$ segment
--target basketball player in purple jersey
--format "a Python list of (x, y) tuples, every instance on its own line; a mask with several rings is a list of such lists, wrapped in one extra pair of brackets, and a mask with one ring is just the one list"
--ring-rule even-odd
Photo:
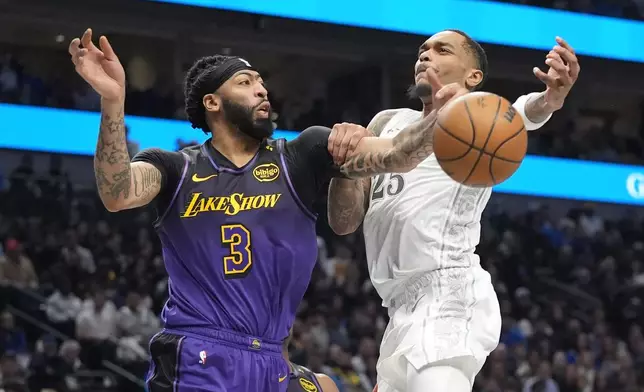
[(268, 94), (260, 74), (245, 60), (238, 57), (212, 56), (199, 59), (188, 72), (185, 83), (186, 112), (192, 125), (213, 136), (203, 144), (175, 152), (150, 149), (142, 151), (130, 161), (127, 150), (124, 121), (125, 72), (106, 37), (100, 37), (98, 48), (93, 44), (89, 28), (80, 39), (74, 39), (68, 47), (76, 70), (102, 97), (101, 123), (94, 163), (99, 196), (108, 210), (117, 211), (139, 207), (154, 202), (159, 215), (155, 225), (161, 241), (165, 265), (169, 276), (169, 298), (162, 312), (164, 330), (152, 339), (150, 345), (152, 361), (147, 383), (150, 392), (167, 391), (287, 391), (289, 366), (282, 356), (282, 342), (287, 336), (298, 306), (308, 285), (317, 254), (313, 202), (327, 191), (325, 185), (332, 177), (360, 177), (386, 172), (404, 172), (412, 169), (431, 152), (432, 128), (415, 129), (390, 139), (364, 137), (358, 144), (353, 159), (378, 155), (380, 164), (355, 170), (348, 166), (336, 167), (326, 147), (331, 129), (311, 126), (291, 142), (270, 139), (273, 129)]

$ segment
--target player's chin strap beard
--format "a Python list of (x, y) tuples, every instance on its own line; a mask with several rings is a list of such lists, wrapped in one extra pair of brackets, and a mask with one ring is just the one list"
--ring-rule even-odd
[(408, 88), (407, 93), (408, 97), (413, 100), (427, 98), (432, 96), (432, 92), (431, 85), (423, 83), (424, 84), (413, 84)]

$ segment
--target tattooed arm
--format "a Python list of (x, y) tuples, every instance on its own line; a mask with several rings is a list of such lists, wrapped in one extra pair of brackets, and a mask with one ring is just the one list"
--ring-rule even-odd
[(402, 131), (392, 139), (367, 137), (362, 139), (358, 145), (355, 152), (345, 162), (340, 169), (345, 176), (351, 178), (369, 177), (380, 173), (408, 172), (414, 168), (433, 153), (433, 133), (438, 113), (434, 111), (422, 119), (405, 127)]
[(144, 162), (137, 162), (131, 163), (127, 148), (124, 117), (124, 105), (120, 103), (111, 103), (103, 100), (102, 106), (100, 130), (94, 160), (94, 169), (99, 195), (105, 207), (112, 212), (143, 206), (147, 204), (154, 199), (161, 189), (162, 179), (161, 171), (151, 164)]
[[(369, 193), (371, 186), (371, 181), (370, 177), (357, 179), (337, 178), (331, 180), (328, 192), (328, 206), (327, 210), (329, 225), (334, 232), (339, 235), (346, 235), (355, 232), (362, 222), (369, 205)], [(385, 126), (398, 111), (396, 110), (386, 110), (377, 114), (366, 128), (374, 135), (379, 136)]]
[(522, 117), (526, 128), (529, 131), (535, 130), (541, 128), (551, 117), (554, 112), (560, 108), (547, 104), (545, 92), (539, 93), (534, 92), (520, 97), (515, 102), (513, 106)]

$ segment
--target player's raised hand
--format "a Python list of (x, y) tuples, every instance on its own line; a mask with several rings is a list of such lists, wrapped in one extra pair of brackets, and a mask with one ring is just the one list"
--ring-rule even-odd
[(563, 105), (565, 100), (571, 89), (577, 80), (580, 72), (580, 66), (574, 50), (565, 40), (560, 37), (556, 37), (557, 45), (547, 54), (545, 63), (549, 68), (546, 74), (537, 67), (532, 70), (535, 76), (543, 82), (547, 86), (545, 96), (546, 104), (554, 110), (560, 109)]
[(99, 47), (95, 46), (92, 40), (92, 29), (87, 29), (81, 38), (74, 38), (69, 45), (69, 52), (76, 71), (105, 100), (114, 101), (123, 100), (125, 95), (125, 73), (124, 69), (106, 37), (102, 35), (99, 40)]
[(372, 134), (365, 128), (359, 125), (348, 123), (335, 124), (334, 126), (328, 140), (328, 151), (332, 156), (336, 165), (341, 165), (345, 162), (346, 158), (354, 152), (360, 140), (367, 136), (372, 136)]
[(451, 83), (444, 85), (439, 79), (437, 74), (432, 68), (428, 68), (425, 72), (428, 81), (432, 88), (433, 95), (433, 110), (439, 110), (450, 101), (470, 92), (469, 90), (457, 83)]

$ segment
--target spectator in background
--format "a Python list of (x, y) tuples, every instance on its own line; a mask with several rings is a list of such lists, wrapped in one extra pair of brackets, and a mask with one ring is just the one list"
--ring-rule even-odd
[(114, 357), (114, 348), (110, 339), (115, 339), (117, 331), (116, 320), (116, 308), (113, 302), (107, 299), (104, 291), (100, 289), (96, 289), (94, 295), (83, 304), (83, 309), (77, 318), (76, 323), (76, 337), (87, 350), (83, 354), (82, 362), (87, 364), (91, 368), (95, 369), (100, 367), (102, 359), (110, 359)]
[(65, 233), (65, 243), (61, 249), (61, 253), (63, 260), (68, 266), (78, 270), (83, 275), (90, 275), (96, 272), (96, 267), (92, 253), (86, 248), (80, 245), (77, 240), (77, 235), (74, 229), (68, 229)]
[(74, 340), (67, 340), (60, 346), (59, 355), (63, 362), (63, 366), (60, 373), (63, 375), (66, 387), (68, 391), (74, 391), (79, 389), (78, 382), (74, 374), (83, 369), (83, 366), (79, 357), (81, 350), (80, 344)]
[(33, 195), (32, 188), (35, 173), (33, 165), (33, 154), (25, 153), (21, 158), (20, 164), (11, 172), (9, 180), (10, 180), (10, 186), (13, 193), (17, 193), (24, 197), (28, 195)]
[(41, 191), (46, 197), (43, 201), (47, 203), (48, 207), (55, 208), (61, 200), (61, 196), (66, 196), (71, 189), (71, 185), (67, 173), (63, 171), (63, 156), (59, 154), (51, 154), (48, 172), (40, 176), (38, 181), (38, 185)]
[(45, 306), (45, 313), (51, 325), (64, 334), (68, 336), (74, 336), (75, 326), (76, 320), (82, 308), (82, 302), (71, 290), (71, 284), (67, 278), (64, 276), (56, 286), (56, 290), (48, 297)]
[(5, 353), (0, 359), (0, 387), (6, 392), (29, 392), (26, 381), (26, 374), (19, 364), (15, 355)]
[(19, 94), (19, 84), (18, 73), (12, 58), (10, 54), (5, 54), (0, 62), (0, 101), (14, 103), (18, 102)]
[(63, 370), (65, 365), (64, 361), (58, 355), (57, 341), (52, 335), (44, 335), (36, 345), (37, 347), (36, 352), (31, 362), (29, 385), (31, 389), (38, 391), (45, 389), (62, 390), (64, 386), (64, 374)]
[(559, 392), (559, 387), (556, 381), (552, 378), (550, 365), (547, 361), (543, 361), (539, 366), (538, 373), (537, 375), (526, 380), (523, 388), (523, 392)]
[(160, 330), (160, 321), (153, 313), (149, 306), (145, 306), (148, 301), (143, 301), (140, 294), (134, 291), (130, 291), (126, 298), (126, 304), (119, 309), (117, 316), (117, 326), (120, 335), (119, 346), (117, 353), (118, 358), (126, 362), (139, 361), (147, 359), (147, 353), (146, 349), (147, 343), (152, 336)]
[(126, 298), (126, 304), (119, 309), (117, 326), (122, 336), (130, 336), (137, 337), (143, 341), (147, 341), (151, 337), (160, 330), (160, 322), (157, 316), (156, 317), (148, 305), (147, 307), (139, 293), (135, 291), (130, 291)]
[(38, 286), (38, 279), (31, 261), (22, 251), (21, 245), (15, 238), (10, 238), (5, 241), (4, 251), (5, 255), (0, 255), (0, 285), (8, 285), (22, 289), (27, 288), (36, 289)]
[(26, 337), (24, 332), (15, 325), (15, 321), (13, 315), (7, 311), (5, 311), (0, 314), (0, 352), (11, 353), (15, 355), (22, 355), (27, 354), (28, 350)]

